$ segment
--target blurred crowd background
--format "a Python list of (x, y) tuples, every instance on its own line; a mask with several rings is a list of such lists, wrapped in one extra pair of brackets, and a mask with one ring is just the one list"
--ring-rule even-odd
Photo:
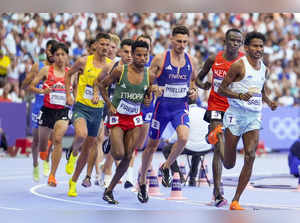
[[(153, 40), (152, 55), (158, 54), (169, 48), (171, 31), (173, 25), (184, 24), (190, 29), (190, 43), (187, 51), (199, 60), (199, 70), (209, 55), (223, 49), (224, 35), (228, 28), (237, 28), (244, 32), (255, 30), (261, 32), (266, 35), (265, 53), (264, 61), (270, 69), (270, 77), (267, 83), (270, 98), (277, 101), (280, 106), (300, 106), (300, 13), (246, 13), (242, 14), (222, 13), (75, 13), (2, 13), (0, 19), (0, 80), (6, 80), (0, 87), (0, 101), (20, 102), (34, 100), (31, 96), (19, 88), (34, 62), (45, 59), (45, 44), (50, 39), (55, 39), (67, 43), (70, 48), (70, 65), (80, 56), (86, 54), (86, 43), (88, 39), (94, 38), (97, 32), (102, 31), (116, 34), (121, 38), (134, 38), (141, 34), (145, 33), (151, 36)], [(208, 92), (200, 91), (200, 96), (203, 103), (207, 102)]]

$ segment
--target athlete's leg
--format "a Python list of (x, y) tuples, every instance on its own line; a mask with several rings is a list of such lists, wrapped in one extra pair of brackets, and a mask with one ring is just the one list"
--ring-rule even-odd
[(177, 139), (176, 143), (172, 146), (171, 152), (163, 166), (163, 168), (165, 168), (169, 169), (170, 167), (174, 162), (177, 158), (182, 152), (183, 151), (188, 139), (189, 133), (189, 128), (185, 125), (179, 125), (176, 129), (177, 135)]
[[(66, 132), (68, 128), (69, 122), (68, 120), (57, 120), (54, 126), (53, 133), (53, 149), (51, 163), (51, 168), (50, 175), (55, 176), (59, 163), (61, 159), (62, 153), (62, 139)], [(47, 137), (47, 141), (48, 143), (48, 138), (50, 137)]]
[(87, 137), (88, 133), (87, 124), (85, 119), (80, 117), (73, 121), (73, 123), (75, 132), (75, 136), (72, 145), (72, 152), (74, 156), (77, 156), (79, 151), (79, 149), (84, 142)]
[(81, 147), (82, 149), (80, 153), (79, 157), (77, 161), (76, 166), (74, 173), (72, 177), (72, 181), (75, 182), (77, 182), (78, 179), (82, 170), (86, 164), (88, 159), (89, 151), (89, 150), (93, 150), (97, 149), (93, 146), (96, 142), (96, 137), (88, 136)]
[(140, 185), (145, 184), (146, 184), (146, 174), (149, 167), (152, 162), (153, 156), (157, 149), (159, 144), (159, 139), (152, 139), (150, 137), (147, 145), (145, 149), (142, 154), (142, 161), (140, 177), (139, 182)]
[(225, 132), (225, 146), (224, 153), (223, 164), (226, 169), (230, 169), (234, 167), (236, 162), (236, 149), (240, 136), (233, 135), (230, 129), (226, 127)]
[(36, 167), (38, 166), (38, 158), (39, 154), (38, 145), (39, 140), (38, 133), (38, 128), (32, 128), (32, 135), (33, 137), (31, 150), (32, 150), (33, 166)]
[(259, 137), (259, 130), (254, 130), (247, 132), (242, 136), (244, 147), (244, 153), (245, 151), (244, 158), (244, 165), (240, 174), (240, 175), (236, 192), (234, 196), (233, 201), (239, 201), (241, 195), (248, 183), (251, 176), (256, 152), (255, 154), (258, 145)]

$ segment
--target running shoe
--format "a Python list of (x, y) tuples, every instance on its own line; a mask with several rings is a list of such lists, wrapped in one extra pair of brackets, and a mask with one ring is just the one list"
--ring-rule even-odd
[(48, 180), (48, 185), (54, 187), (58, 186), (57, 185), (57, 184), (56, 180), (54, 176), (50, 174)]
[(214, 200), (214, 206), (218, 207), (219, 208), (224, 206), (227, 205), (227, 200), (222, 196), (221, 195), (217, 196)]
[(146, 184), (141, 184), (143, 185), (139, 185), (139, 190), (137, 196), (138, 200), (142, 203), (146, 203), (147, 202), (149, 198), (146, 188)]
[(72, 151), (72, 147), (68, 148), (67, 148), (65, 155), (66, 155), (66, 160), (68, 161), (71, 155)]
[(75, 166), (78, 156), (73, 156), (73, 153), (71, 153), (70, 157), (66, 165), (66, 166), (65, 170), (67, 174), (71, 175), (73, 173)]
[(230, 205), (230, 210), (244, 210), (246, 209), (242, 208), (238, 202), (239, 201), (233, 201)]
[(218, 142), (218, 135), (220, 132), (221, 134), (223, 130), (222, 129), (222, 125), (218, 125), (217, 127), (208, 134), (207, 139), (208, 143), (214, 145)]
[(77, 183), (73, 181), (72, 182), (72, 177), (69, 181), (69, 187), (68, 196), (73, 197), (77, 197), (76, 185)]
[(109, 204), (118, 204), (119, 202), (114, 199), (112, 191), (108, 191), (107, 188), (106, 188), (103, 195), (103, 200), (107, 201)]
[(169, 169), (167, 168), (163, 168), (163, 164), (159, 169), (161, 171), (162, 175), (162, 185), (165, 187), (171, 187), (172, 178), (170, 176)]
[(124, 188), (127, 189), (133, 187), (133, 184), (129, 181), (127, 180), (124, 184)]
[(48, 148), (46, 151), (40, 152), (40, 158), (45, 161), (47, 159), (48, 155)]
[(91, 177), (87, 175), (84, 180), (83, 180), (81, 185), (84, 187), (91, 187), (92, 183), (91, 185)]
[(35, 182), (39, 182), (39, 166), (35, 167), (33, 169), (33, 178)]
[(47, 162), (46, 159), (43, 163), (43, 175), (47, 177), (48, 176), (49, 176), (50, 171), (49, 162)]

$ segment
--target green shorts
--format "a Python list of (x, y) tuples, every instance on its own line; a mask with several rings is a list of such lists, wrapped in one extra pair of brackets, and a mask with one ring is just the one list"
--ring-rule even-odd
[(73, 112), (72, 121), (74, 126), (74, 124), (76, 119), (81, 118), (85, 119), (86, 121), (88, 132), (88, 136), (95, 137), (98, 135), (98, 131), (101, 123), (102, 118), (103, 108), (93, 108), (85, 105), (78, 102), (77, 101), (73, 107)]

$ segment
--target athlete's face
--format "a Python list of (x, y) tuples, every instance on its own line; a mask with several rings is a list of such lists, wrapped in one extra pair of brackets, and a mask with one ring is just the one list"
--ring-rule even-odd
[(245, 49), (249, 56), (254, 59), (257, 60), (257, 59), (261, 59), (263, 55), (264, 49), (264, 44), (263, 40), (257, 38), (253, 38), (248, 46), (246, 45), (245, 44)]
[(108, 54), (107, 56), (112, 60), (116, 57), (118, 49), (118, 48), (115, 42), (111, 41), (110, 40), (110, 45), (109, 49)]
[(176, 34), (176, 35), (172, 37), (172, 46), (174, 51), (179, 54), (183, 53), (187, 46), (188, 45), (189, 37), (187, 34)]
[(136, 67), (144, 67), (148, 60), (148, 55), (149, 53), (147, 48), (143, 47), (137, 47), (133, 53), (133, 63), (134, 63)]
[(228, 35), (226, 41), (225, 39), (225, 44), (228, 51), (232, 53), (234, 53), (238, 52), (238, 51), (242, 44), (242, 34), (238, 32), (231, 31)]
[(121, 59), (124, 64), (128, 64), (132, 63), (132, 49), (130, 45), (123, 45), (123, 46), (120, 50), (120, 55)]
[(51, 52), (51, 48), (52, 46), (53, 45), (49, 44), (46, 50), (46, 55), (48, 62), (53, 63), (54, 63), (54, 57)]
[(98, 55), (103, 56), (108, 56), (108, 52), (110, 47), (110, 40), (108, 39), (102, 38), (97, 41), (97, 46), (96, 51)]
[(67, 65), (68, 61), (68, 54), (62, 49), (60, 48), (54, 53), (55, 63), (58, 67), (61, 67)]

